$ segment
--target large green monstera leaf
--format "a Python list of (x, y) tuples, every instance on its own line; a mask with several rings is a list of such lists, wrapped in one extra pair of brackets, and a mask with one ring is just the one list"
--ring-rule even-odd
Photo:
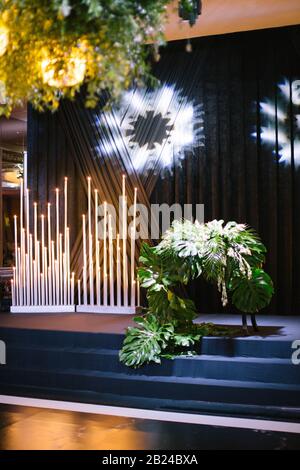
[(251, 278), (244, 277), (236, 278), (232, 281), (232, 302), (238, 309), (244, 312), (251, 313), (257, 312), (268, 305), (274, 292), (273, 284), (270, 276), (261, 269), (254, 269)]

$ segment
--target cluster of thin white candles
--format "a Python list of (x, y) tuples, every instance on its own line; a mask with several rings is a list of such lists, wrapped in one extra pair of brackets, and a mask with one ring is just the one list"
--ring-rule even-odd
[[(92, 197), (91, 178), (88, 176), (88, 206), (87, 221), (85, 213), (82, 216), (83, 248), (82, 290), (80, 278), (78, 280), (78, 302), (79, 306), (134, 307), (140, 303), (139, 285), (136, 275), (135, 257), (136, 253), (136, 219), (137, 197), (137, 188), (135, 188), (134, 195), (133, 218), (130, 237), (130, 249), (127, 253), (127, 238), (128, 234), (127, 213), (126, 178), (123, 174), (122, 181), (121, 212), (122, 216), (121, 237), (118, 232), (115, 243), (114, 242), (112, 223), (112, 215), (108, 213), (106, 201), (103, 205), (103, 232), (102, 240), (99, 239), (98, 216), (98, 190), (94, 188), (94, 214), (92, 214)], [(102, 260), (99, 254), (102, 249)], [(94, 285), (94, 276), (96, 280)]]
[[(38, 213), (38, 202), (33, 202), (33, 233), (30, 232), (30, 209), (32, 210), (30, 203), (30, 193), (28, 188), (24, 188), (24, 184), (22, 178), (20, 184), (20, 217), (14, 216), (15, 256), (15, 265), (13, 269), (13, 277), (11, 281), (12, 299), (12, 306), (49, 306), (74, 305), (74, 290), (75, 274), (70, 272), (70, 230), (68, 226), (68, 179), (65, 177), (63, 194), (64, 204), (64, 217), (63, 226), (60, 228), (60, 190), (56, 187), (55, 194), (55, 208), (53, 212), (51, 203), (47, 202), (47, 215)], [(53, 216), (55, 223), (51, 222)], [(54, 226), (54, 233), (51, 232)]]
[[(20, 216), (14, 216), (15, 262), (11, 283), (12, 299), (12, 311), (23, 311), (27, 309), (40, 307), (39, 311), (52, 307), (61, 309), (75, 305), (75, 273), (70, 270), (70, 229), (68, 225), (68, 178), (65, 177), (62, 197), (59, 188), (55, 188), (55, 206), (52, 210), (51, 202), (47, 203), (47, 214), (39, 214), (37, 201), (30, 205), (30, 191), (25, 187), (22, 178), (20, 184)], [(136, 233), (137, 189), (134, 190), (134, 202), (130, 238), (130, 248), (127, 247), (128, 228), (127, 213), (126, 178), (123, 174), (122, 183), (121, 209), (122, 219), (121, 234), (117, 234), (115, 241), (113, 237), (112, 216), (108, 211), (107, 203), (103, 202), (103, 222), (104, 232), (101, 240), (99, 236), (99, 198), (98, 190), (94, 188), (94, 214), (92, 214), (92, 182), (90, 177), (87, 178), (88, 190), (88, 212), (82, 215), (82, 244), (83, 252), (82, 279), (77, 279), (77, 301), (78, 307), (90, 306), (110, 308), (121, 307), (134, 307), (140, 303), (140, 294), (139, 283), (136, 276)], [(60, 200), (61, 196), (63, 201), (63, 218), (60, 213)], [(33, 234), (30, 230), (31, 215), (33, 222)], [(60, 220), (64, 221), (60, 227)]]

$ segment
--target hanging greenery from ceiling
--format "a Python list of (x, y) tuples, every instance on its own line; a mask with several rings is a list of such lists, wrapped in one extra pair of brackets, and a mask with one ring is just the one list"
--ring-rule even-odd
[(61, 98), (73, 98), (82, 84), (86, 84), (87, 92), (86, 105), (93, 107), (97, 102), (101, 91), (107, 89), (114, 98), (134, 80), (141, 80), (149, 75), (146, 43), (152, 43), (155, 50), (164, 41), (163, 30), (166, 8), (169, 0), (0, 0), (0, 98), (1, 106), (0, 113), (8, 115), (13, 107), (27, 100), (31, 102), (38, 110), (48, 109), (55, 110), (58, 106)]
[[(92, 108), (96, 105), (102, 90), (108, 90), (112, 98), (116, 97), (133, 82), (144, 83), (147, 78), (151, 78), (148, 56), (150, 48), (158, 59), (158, 47), (164, 43), (163, 29), (166, 17), (166, 8), (171, 0), (0, 0), (0, 114), (9, 115), (13, 107), (18, 106), (29, 100), (39, 111), (47, 109), (56, 110), (62, 98), (73, 98), (83, 83), (87, 86), (86, 105)], [(197, 0), (178, 0), (178, 8), (180, 17), (189, 21), (192, 26), (201, 10), (201, 2)]]

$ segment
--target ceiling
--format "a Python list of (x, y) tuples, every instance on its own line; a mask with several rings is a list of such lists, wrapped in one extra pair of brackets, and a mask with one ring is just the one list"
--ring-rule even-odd
[(285, 26), (289, 25), (300, 24), (300, 0), (202, 0), (202, 13), (199, 17), (197, 23), (191, 28), (186, 21), (181, 21), (178, 17), (177, 8), (178, 2), (174, 0), (168, 8), (168, 22), (165, 29), (166, 36), (168, 40), (184, 39), (190, 37), (195, 37), (222, 34), (234, 32), (251, 30)]
[[(178, 0), (172, 2), (168, 8), (168, 21), (165, 30), (167, 41), (196, 37), (221, 34), (242, 31), (284, 26), (296, 24), (300, 24), (300, 0), (202, 0), (202, 13), (195, 25), (191, 28), (188, 23), (179, 19), (177, 11)], [(23, 150), (26, 143), (27, 107), (14, 109), (10, 119), (0, 118), (0, 147), (6, 148), (12, 150)]]

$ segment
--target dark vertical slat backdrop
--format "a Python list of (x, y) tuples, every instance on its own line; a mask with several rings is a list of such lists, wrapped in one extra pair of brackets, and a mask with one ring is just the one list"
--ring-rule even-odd
[[(248, 223), (258, 231), (268, 248), (267, 269), (274, 280), (276, 293), (271, 305), (266, 311), (281, 314), (300, 314), (300, 292), (298, 279), (300, 275), (300, 169), (296, 166), (293, 144), (291, 165), (279, 164), (278, 115), (265, 117), (258, 103), (269, 101), (278, 110), (283, 96), (278, 86), (285, 79), (291, 81), (300, 78), (300, 48), (298, 43), (299, 27), (267, 30), (193, 40), (193, 53), (185, 53), (185, 43), (181, 41), (171, 43), (161, 52), (161, 59), (154, 67), (154, 73), (163, 81), (182, 89), (184, 96), (203, 104), (205, 145), (187, 152), (180, 168), (174, 164), (172, 174), (130, 175), (130, 195), (135, 184), (140, 188), (141, 202), (205, 204), (205, 220), (217, 218)], [(113, 138), (113, 133), (97, 129), (97, 120), (102, 110), (85, 111), (80, 97), (73, 103), (63, 103), (58, 112), (40, 114), (29, 108), (28, 129), (29, 180), (34, 196), (44, 203), (53, 196), (53, 188), (61, 184), (66, 173), (70, 178), (70, 203), (69, 208), (72, 225), (74, 266), (80, 257), (80, 239), (81, 215), (86, 209), (85, 178), (88, 172), (98, 183), (108, 200), (113, 200), (119, 191), (121, 174), (131, 164), (125, 149), (111, 159), (104, 155), (95, 157), (94, 145), (102, 139)], [(190, 287), (190, 292), (202, 312), (216, 312), (222, 309), (213, 287), (197, 282)], [(289, 116), (286, 127), (291, 139), (300, 139), (300, 130), (296, 122), (296, 114), (300, 115), (300, 107), (290, 101), (287, 105)], [(268, 123), (274, 126), (274, 142), (266, 144), (259, 135), (261, 127)]]

